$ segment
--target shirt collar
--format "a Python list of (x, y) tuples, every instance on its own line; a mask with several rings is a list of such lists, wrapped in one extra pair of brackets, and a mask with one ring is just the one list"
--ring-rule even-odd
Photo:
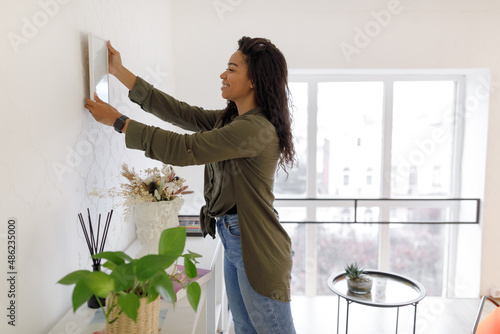
[(264, 112), (262, 110), (259, 106), (256, 107), (246, 112), (245, 114), (241, 115), (237, 115), (236, 117), (242, 116), (245, 115), (260, 115), (264, 116)]

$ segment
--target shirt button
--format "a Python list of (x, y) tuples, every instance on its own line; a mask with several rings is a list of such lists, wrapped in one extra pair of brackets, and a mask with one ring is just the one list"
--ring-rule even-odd
[(191, 153), (192, 151), (193, 150), (189, 149), (188, 148), (187, 153)]
[(276, 300), (280, 300), (280, 295), (276, 293), (274, 295), (274, 299)]

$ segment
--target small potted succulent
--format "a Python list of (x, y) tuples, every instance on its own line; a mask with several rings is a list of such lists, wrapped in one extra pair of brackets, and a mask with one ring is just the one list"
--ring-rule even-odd
[(372, 287), (372, 280), (365, 272), (357, 263), (353, 263), (345, 266), (346, 278), (349, 291), (356, 294), (365, 294), (370, 292)]

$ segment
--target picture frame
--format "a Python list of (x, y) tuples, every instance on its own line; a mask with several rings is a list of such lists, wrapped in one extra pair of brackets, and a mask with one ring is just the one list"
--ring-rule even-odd
[(178, 216), (179, 222), (179, 226), (183, 226), (186, 227), (186, 232), (187, 236), (203, 236), (201, 229), (199, 216), (195, 215), (180, 215)]
[(94, 100), (94, 92), (96, 92), (100, 99), (109, 104), (109, 63), (107, 41), (89, 32), (88, 38), (89, 58), (89, 77), (90, 99)]

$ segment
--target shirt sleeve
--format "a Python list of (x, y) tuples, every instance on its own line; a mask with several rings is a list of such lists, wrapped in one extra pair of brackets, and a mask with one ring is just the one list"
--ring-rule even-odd
[(258, 116), (243, 116), (236, 117), (233, 122), (223, 127), (207, 131), (202, 131), (192, 134), (179, 134), (156, 127), (150, 126), (131, 120), (126, 130), (126, 147), (133, 149), (143, 150), (147, 157), (158, 160), (164, 163), (178, 166), (199, 165), (219, 161), (256, 156), (270, 144), (276, 144), (278, 140), (274, 126), (262, 117)]
[(152, 114), (165, 121), (190, 131), (202, 131), (211, 130), (214, 126), (222, 111), (220, 110), (206, 110), (202, 108), (192, 106), (184, 102), (179, 101), (167, 94), (155, 88), (140, 77), (137, 77), (136, 84), (129, 93), (130, 100), (140, 105), (142, 109)]

